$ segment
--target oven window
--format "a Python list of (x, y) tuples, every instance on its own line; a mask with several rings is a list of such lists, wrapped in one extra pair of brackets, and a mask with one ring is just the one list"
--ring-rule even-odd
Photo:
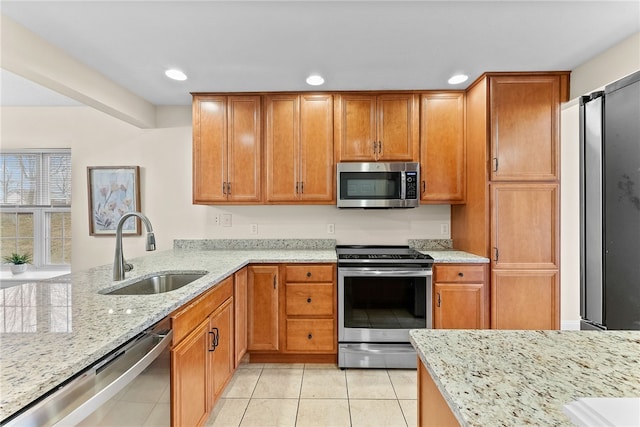
[(401, 183), (401, 173), (397, 172), (341, 172), (340, 177), (340, 198), (344, 200), (353, 199), (400, 199)]
[(426, 295), (427, 279), (423, 277), (404, 278), (400, 277), (344, 277), (344, 328), (392, 329), (426, 328)]

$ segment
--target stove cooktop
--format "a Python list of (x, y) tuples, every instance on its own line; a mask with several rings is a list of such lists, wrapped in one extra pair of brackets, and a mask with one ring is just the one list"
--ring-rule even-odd
[(397, 262), (408, 263), (433, 263), (433, 257), (423, 254), (414, 249), (407, 246), (352, 246), (340, 245), (336, 247), (336, 251), (338, 258), (338, 262), (353, 262), (372, 263), (376, 262), (383, 263), (393, 263)]

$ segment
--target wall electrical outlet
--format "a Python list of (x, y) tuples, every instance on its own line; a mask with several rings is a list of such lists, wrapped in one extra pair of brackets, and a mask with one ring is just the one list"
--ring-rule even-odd
[(334, 234), (335, 232), (335, 225), (333, 224), (327, 224), (327, 233), (330, 234)]
[(231, 227), (232, 225), (232, 215), (228, 213), (221, 215), (221, 225), (224, 227)]
[(445, 223), (441, 224), (441, 235), (449, 235), (449, 224)]
[(250, 224), (250, 234), (258, 234), (258, 224)]
[(218, 214), (216, 214), (214, 218), (215, 225), (218, 226), (220, 225), (220, 215)]

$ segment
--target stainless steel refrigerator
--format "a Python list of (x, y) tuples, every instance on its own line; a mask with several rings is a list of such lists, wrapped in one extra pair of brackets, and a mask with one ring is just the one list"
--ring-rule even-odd
[(580, 98), (580, 163), (581, 291), (581, 329), (640, 330), (640, 71), (607, 86), (605, 90)]

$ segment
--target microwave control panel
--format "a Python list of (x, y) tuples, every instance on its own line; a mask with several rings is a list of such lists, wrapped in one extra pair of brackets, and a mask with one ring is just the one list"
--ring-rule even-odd
[(417, 171), (406, 171), (406, 196), (405, 194), (406, 199), (418, 199), (418, 193), (417, 188), (418, 184)]

